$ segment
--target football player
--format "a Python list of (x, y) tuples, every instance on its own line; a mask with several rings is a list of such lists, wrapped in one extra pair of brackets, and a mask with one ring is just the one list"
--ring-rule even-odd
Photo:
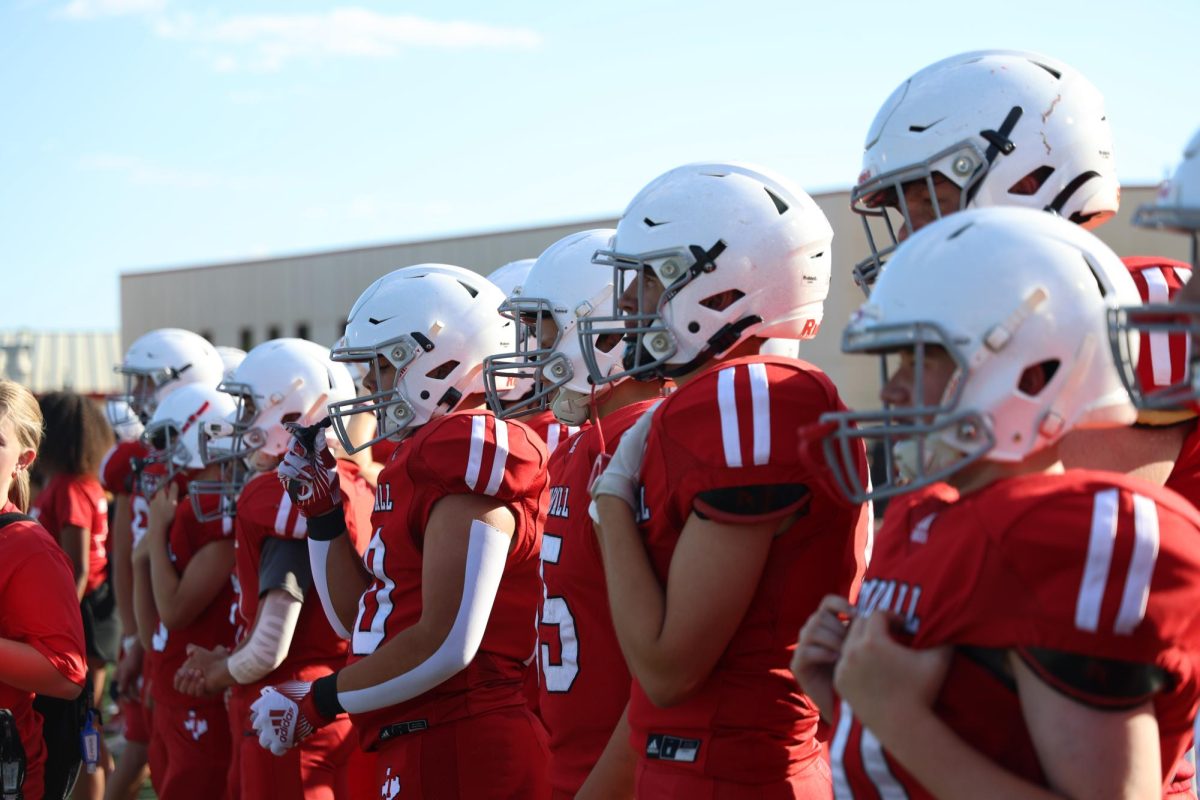
[(142, 423), (123, 400), (111, 399), (107, 417), (126, 421), (113, 425), (117, 440), (101, 462), (100, 479), (102, 487), (112, 498), (110, 573), (113, 584), (118, 618), (122, 633), (120, 654), (116, 670), (111, 679), (117, 690), (117, 699), (126, 746), (117, 760), (115, 769), (106, 782), (105, 794), (106, 800), (134, 800), (149, 776), (147, 765), (149, 738), (149, 725), (142, 706), (143, 678), (143, 649), (138, 635), (132, 601), (130, 549), (132, 540), (130, 498), (135, 489), (136, 471), (134, 467), (146, 457), (146, 447), (141, 443)]
[[(0, 723), (6, 751), (3, 778), (4, 793), (12, 797), (43, 798), (47, 752), (42, 733), (42, 718), (32, 706), (36, 694), (67, 700), (79, 697), (86, 679), (85, 645), (72, 565), (61, 548), (43, 527), (26, 516), (30, 499), (29, 469), (36, 458), (44, 425), (36, 398), (21, 385), (0, 379), (0, 599), (0, 704), (12, 717)], [(14, 737), (23, 754), (19, 760), (11, 750)]]
[(960, 54), (938, 61), (906, 79), (881, 106), (867, 134), (861, 172), (851, 194), (852, 209), (861, 216), (872, 253), (853, 268), (856, 282), (867, 293), (896, 244), (931, 221), (961, 209), (996, 206), (1019, 206), (1049, 211), (1091, 229), (1110, 219), (1118, 210), (1120, 190), (1114, 167), (1112, 138), (1101, 94), (1081, 73), (1042, 54), (1007, 50), (986, 50)]
[[(344, 367), (328, 360), (328, 351), (314, 343), (296, 339), (276, 339), (256, 346), (221, 389), (236, 400), (236, 408), (225, 423), (211, 428), (204, 437), (205, 459), (213, 464), (247, 461), (256, 471), (237, 496), (235, 518), (237, 584), (239, 588), (238, 615), (245, 632), (233, 654), (222, 648), (189, 647), (189, 658), (176, 674), (176, 688), (193, 695), (218, 693), (231, 686), (229, 711), (237, 753), (233, 756), (241, 798), (253, 798), (274, 795), (311, 798), (346, 798), (347, 763), (356, 744), (346, 719), (329, 726), (282, 759), (261, 750), (249, 732), (249, 709), (262, 687), (272, 683), (312, 679), (344, 664), (347, 644), (330, 625), (313, 591), (305, 537), (308, 526), (274, 472), (290, 439), (284, 423), (310, 425), (325, 419), (327, 403), (354, 399), (352, 380)], [(343, 508), (350, 546), (365, 545), (371, 495), (351, 461), (337, 460), (346, 502)]]
[[(488, 356), (483, 367), (491, 407), (501, 407), (495, 385), (507, 377), (529, 386), (522, 400), (497, 413), (502, 418), (551, 411), (560, 423), (575, 428), (593, 422), (550, 453), (549, 469), (550, 501), (541, 550), (544, 593), (539, 617), (540, 685), (538, 706), (550, 737), (550, 784), (555, 798), (632, 797), (634, 758), (624, 714), (629, 697), (630, 676), (613, 629), (600, 555), (587, 511), (593, 466), (601, 453), (612, 454), (625, 430), (663, 393), (664, 380), (654, 377), (644, 381), (623, 379), (593, 390), (578, 331), (579, 319), (612, 306), (611, 272), (592, 265), (593, 254), (611, 249), (612, 229), (597, 229), (569, 235), (546, 249), (500, 309), (531, 334), (518, 340), (515, 352)], [(621, 368), (622, 336), (611, 336), (596, 353), (600, 368), (606, 373)]]
[(526, 425), (500, 420), (484, 409), (483, 358), (513, 348), (513, 325), (496, 312), (504, 295), (484, 278), (464, 270), (422, 265), (394, 271), (369, 286), (351, 309), (344, 347), (334, 351), (334, 359), (370, 363), (365, 383), (373, 394), (330, 406), (336, 432), (346, 448), (346, 417), (366, 410), (375, 413), (379, 435), (400, 440), (397, 449), (380, 474), (372, 522), (375, 532), (364, 561), (347, 545), (340, 509), (343, 484), (330, 470), (320, 431), (310, 442), (299, 431), (281, 470), (305, 501), (314, 578), (335, 627), (352, 639), (349, 665), (323, 677), (275, 685), (252, 708), (260, 743), (281, 755), (348, 710), (364, 746), (378, 751), (377, 777), (383, 796), (392, 797), (400, 786), (411, 797), (543, 797), (547, 795), (545, 730), (526, 704), (524, 688), (530, 655), (534, 651), (541, 527), (546, 511), (546, 447)]
[[(536, 401), (530, 400), (535, 391), (533, 382), (527, 377), (514, 379), (500, 372), (492, 371), (490, 381), (513, 384), (506, 390), (500, 391), (494, 383), (489, 385), (488, 403), (491, 409), (504, 419), (520, 414), (523, 422), (537, 433), (547, 445), (547, 451), (553, 454), (561, 442), (578, 432), (579, 425), (566, 424), (561, 422), (540, 398)], [(487, 278), (509, 298), (521, 290), (535, 264), (536, 259), (522, 259), (502, 265), (488, 274)], [(505, 414), (508, 409), (513, 409), (513, 414)]]
[[(823, 451), (848, 496), (897, 495), (878, 536), (856, 608), (831, 596), (803, 627), (795, 668), (805, 689), (835, 726), (831, 750), (838, 797), (1147, 797), (1191, 793), (1181, 774), (1200, 688), (1195, 679), (1200, 661), (1200, 552), (1195, 546), (1200, 514), (1181, 496), (1133, 476), (1063, 468), (1057, 449), (1067, 431), (1129, 425), (1136, 414), (1105, 348), (1106, 314), (1134, 293), (1119, 259), (1093, 235), (1055, 216), (1015, 207), (968, 210), (927, 226), (897, 250), (843, 336), (843, 351), (878, 355), (885, 365), (881, 410), (828, 415)], [(886, 442), (903, 477), (872, 488), (858, 480), (843, 454), (864, 436)]]
[[(1200, 397), (1200, 381), (1196, 380), (1196, 362), (1192, 356), (1200, 329), (1200, 283), (1184, 279), (1185, 285), (1176, 292), (1170, 280), (1186, 274), (1177, 268), (1165, 275), (1172, 297), (1168, 305), (1162, 286), (1149, 301), (1150, 305), (1131, 306), (1114, 313), (1110, 321), (1110, 332), (1127, 386), (1140, 410), (1175, 410), (1186, 407), (1195, 408)], [(1184, 158), (1170, 179), (1161, 186), (1157, 202), (1139, 207), (1134, 219), (1134, 224), (1190, 235), (1192, 269), (1200, 263), (1200, 130), (1185, 149)], [(1181, 338), (1192, 339), (1179, 365), (1184, 370), (1174, 372), (1169, 381), (1158, 380), (1154, 385), (1143, 385), (1139, 378), (1153, 377), (1130, 367), (1129, 358), (1119, 350), (1131, 334), (1141, 337), (1152, 333), (1159, 342), (1170, 341), (1174, 349)]]
[[(140, 482), (135, 478), (136, 468), (147, 453), (139, 435), (117, 443), (103, 461), (101, 481), (114, 498), (111, 561), (113, 590), (122, 631), (122, 650), (116, 676), (127, 745), (106, 788), (108, 800), (123, 800), (145, 779), (150, 726), (142, 700), (144, 651), (138, 633), (134, 609), (131, 555), (134, 541), (143, 535), (148, 521), (149, 504), (140, 495)], [(150, 331), (134, 341), (115, 370), (124, 377), (125, 393), (109, 401), (108, 416), (115, 429), (138, 428), (151, 418), (156, 405), (181, 386), (196, 383), (215, 386), (220, 379), (225, 365), (220, 353), (202, 337), (189, 331), (168, 328)]]
[[(627, 430), (615, 454), (592, 488), (613, 623), (634, 680), (627, 718), (637, 754), (636, 794), (657, 797), (828, 797), (829, 771), (816, 736), (818, 715), (787, 672), (797, 627), (829, 592), (852, 598), (863, 566), (870, 509), (844, 503), (800, 463), (797, 428), (843, 407), (834, 384), (816, 367), (794, 359), (757, 355), (767, 337), (806, 339), (817, 335), (830, 282), (831, 227), (811, 197), (787, 181), (745, 164), (694, 164), (674, 169), (651, 182), (629, 203), (610, 249), (596, 253), (595, 262), (613, 268), (615, 301), (610, 314), (580, 320), (591, 377), (600, 385), (639, 374), (673, 378), (679, 388)], [(601, 344), (613, 335), (626, 338), (620, 370), (600, 370)], [(865, 474), (865, 450), (857, 453)]]
[[(159, 769), (151, 776), (157, 793), (165, 798), (209, 798), (223, 796), (231, 750), (230, 728), (222, 697), (216, 695), (196, 698), (178, 692), (172, 683), (176, 670), (185, 662), (189, 645), (211, 648), (233, 646), (234, 630), (229, 613), (233, 598), (234, 541), (232, 520), (212, 513), (202, 522), (190, 502), (179, 503), (180, 484), (173, 479), (178, 472), (200, 480), (215, 478), (220, 465), (204, 466), (200, 458), (199, 433), (203, 425), (226, 418), (234, 411), (233, 399), (213, 386), (185, 385), (159, 403), (144, 433), (150, 460), (166, 469), (144, 472), (143, 494), (150, 498), (147, 530), (134, 552), (134, 562), (148, 562), (152, 598), (159, 622), (152, 643), (156, 654), (148, 681), (155, 708), (153, 715), (152, 761)], [(216, 497), (207, 497), (208, 505), (217, 506)]]

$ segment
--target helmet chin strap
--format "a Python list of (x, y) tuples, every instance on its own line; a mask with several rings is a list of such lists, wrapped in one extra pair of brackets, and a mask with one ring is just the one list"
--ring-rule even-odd
[(761, 323), (762, 319), (756, 315), (750, 315), (736, 322), (726, 324), (709, 338), (705, 347), (692, 359), (684, 364), (671, 366), (665, 365), (654, 371), (657, 377), (674, 378), (687, 375), (693, 372), (715, 356), (726, 351), (738, 343), (742, 333), (751, 326)]

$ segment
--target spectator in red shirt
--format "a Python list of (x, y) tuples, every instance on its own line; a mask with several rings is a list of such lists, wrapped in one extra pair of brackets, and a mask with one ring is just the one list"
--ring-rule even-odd
[[(107, 499), (99, 480), (100, 464), (115, 439), (103, 410), (89, 398), (70, 392), (55, 392), (41, 397), (40, 402), (46, 434), (40, 453), (46, 483), (38, 497), (32, 514), (58, 542), (70, 560), (82, 612), (93, 705), (99, 705), (105, 677), (104, 664), (117, 661), (120, 631), (111, 584), (108, 580), (108, 542)], [(100, 760), (105, 769), (83, 775), (75, 797), (102, 798), (104, 789), (104, 774), (111, 770), (111, 759), (103, 752)]]
[(42, 526), (20, 515), (28, 510), (30, 491), (28, 469), (36, 457), (42, 429), (42, 417), (36, 400), (24, 387), (9, 381), (0, 381), (0, 515), (17, 515), (16, 520), (0, 528), (0, 707), (11, 711), (25, 755), (24, 798), (42, 798), (46, 753), (41, 734), (41, 719), (32, 708), (35, 693), (70, 700), (78, 696), (85, 679), (84, 639), (68, 559)]

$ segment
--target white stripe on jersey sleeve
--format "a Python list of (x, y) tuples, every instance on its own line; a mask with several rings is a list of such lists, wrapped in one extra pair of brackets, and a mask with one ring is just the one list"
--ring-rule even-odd
[(754, 363), (749, 365), (752, 406), (753, 440), (753, 464), (758, 465), (765, 465), (770, 461), (771, 427), (769, 385), (765, 364)]
[(483, 452), (486, 434), (486, 415), (474, 415), (472, 419), (472, 435), (467, 466), (464, 480), (469, 489), (473, 491), (476, 487), (480, 476)]
[[(1164, 331), (1149, 332), (1150, 356), (1153, 379), (1158, 386), (1166, 386), (1171, 384), (1171, 359), (1169, 334)], [(1148, 288), (1148, 304), (1166, 304), (1169, 299), (1169, 287), (1162, 269), (1158, 267), (1144, 269), (1141, 274), (1146, 281)]]
[(738, 468), (742, 467), (741, 445), (734, 383), (736, 368), (730, 367), (720, 371), (718, 375), (718, 399), (723, 447), (728, 467)]
[(1076, 628), (1094, 633), (1098, 628), (1101, 608), (1108, 580), (1117, 529), (1119, 493), (1117, 489), (1108, 489), (1097, 492), (1094, 499), (1092, 522), (1084, 572), (1077, 601), (1075, 620)]
[(1148, 602), (1151, 582), (1160, 542), (1157, 506), (1150, 498), (1135, 494), (1133, 498), (1134, 506), (1135, 540), (1133, 553), (1128, 570), (1121, 602), (1114, 627), (1115, 634), (1131, 635), (1144, 618)]
[(496, 450), (488, 483), (483, 492), (488, 495), (494, 495), (499, 489), (504, 477), (507, 459), (509, 453), (508, 434), (508, 424), (495, 416), (495, 446)]

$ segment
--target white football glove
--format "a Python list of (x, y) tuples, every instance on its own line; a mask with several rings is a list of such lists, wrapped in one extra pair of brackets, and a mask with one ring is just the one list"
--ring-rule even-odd
[(632, 426), (625, 431), (615, 452), (610, 457), (603, 453), (599, 455), (593, 469), (593, 478), (590, 488), (591, 501), (589, 505), (589, 515), (599, 525), (598, 513), (594, 499), (602, 495), (610, 495), (620, 498), (635, 510), (639, 507), (637, 496), (643, 457), (654, 414), (661, 400), (646, 410)]
[(311, 682), (289, 681), (276, 686), (269, 686), (262, 689), (259, 697), (251, 706), (251, 726), (257, 732), (260, 745), (277, 756), (283, 756), (291, 749), (314, 732), (318, 726), (305, 711), (317, 718), (311, 695)]

